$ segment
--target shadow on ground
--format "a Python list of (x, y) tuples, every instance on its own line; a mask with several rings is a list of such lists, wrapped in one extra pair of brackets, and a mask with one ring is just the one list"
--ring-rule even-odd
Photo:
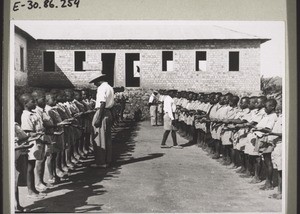
[(79, 212), (83, 213), (88, 212), (98, 212), (102, 210), (101, 207), (105, 204), (88, 204), (88, 198), (94, 196), (105, 194), (107, 192), (103, 186), (98, 183), (105, 180), (117, 179), (119, 174), (121, 173), (122, 165), (143, 161), (145, 161), (163, 156), (163, 153), (157, 153), (149, 154), (146, 156), (133, 159), (132, 154), (134, 151), (136, 143), (134, 139), (137, 135), (137, 131), (140, 129), (140, 125), (132, 121), (126, 121), (119, 124), (119, 126), (113, 129), (112, 137), (113, 141), (113, 161), (111, 167), (107, 169), (96, 169), (88, 167), (93, 161), (93, 157), (88, 157), (88, 159), (83, 162), (81, 166), (76, 169), (67, 179), (54, 187), (48, 190), (48, 195), (46, 198), (36, 201), (28, 207), (32, 212), (58, 212), (62, 213), (71, 212)]

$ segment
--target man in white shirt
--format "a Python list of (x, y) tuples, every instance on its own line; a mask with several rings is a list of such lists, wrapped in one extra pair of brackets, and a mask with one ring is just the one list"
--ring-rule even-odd
[(150, 110), (151, 124), (152, 126), (156, 126), (157, 124), (157, 118), (158, 102), (158, 93), (157, 91), (153, 91), (153, 92), (150, 96), (148, 103)]
[(95, 164), (90, 165), (93, 167), (104, 167), (104, 168), (108, 167), (111, 162), (112, 154), (111, 128), (112, 124), (112, 114), (110, 109), (114, 106), (114, 92), (112, 87), (107, 83), (105, 74), (103, 74), (89, 82), (94, 84), (97, 88), (96, 102), (95, 106), (96, 112), (94, 116), (92, 124), (94, 129), (93, 137), (93, 141), (95, 157)]
[(177, 144), (176, 131), (177, 130), (175, 126), (173, 125), (175, 121), (174, 115), (176, 108), (176, 106), (172, 97), (174, 97), (175, 93), (172, 91), (167, 92), (169, 93), (164, 94), (164, 114), (165, 112), (164, 119), (164, 127), (165, 131), (163, 137), (161, 145), (161, 148), (168, 148), (170, 147), (166, 146), (166, 141), (170, 132), (173, 140), (173, 148), (182, 149), (183, 147)]

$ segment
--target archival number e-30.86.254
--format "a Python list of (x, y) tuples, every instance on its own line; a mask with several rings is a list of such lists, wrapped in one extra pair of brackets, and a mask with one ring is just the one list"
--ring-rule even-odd
[(80, 0), (45, 0), (41, 2), (34, 1), (30, 0), (25, 1), (27, 2), (17, 1), (13, 4), (13, 11), (18, 11), (24, 8), (25, 9), (30, 10), (35, 9), (54, 8), (78, 8), (80, 4)]

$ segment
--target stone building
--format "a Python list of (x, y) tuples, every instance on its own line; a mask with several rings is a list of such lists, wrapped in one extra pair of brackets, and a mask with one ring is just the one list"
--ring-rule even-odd
[(212, 91), (255, 92), (260, 91), (260, 46), (269, 39), (243, 33), (217, 26), (201, 25), (196, 23), (186, 24), (177, 24), (173, 22), (162, 22), (158, 24), (154, 22), (118, 22), (114, 21), (100, 22), (55, 22), (47, 23), (36, 21), (34, 22), (20, 22), (15, 24), (15, 81), (16, 85), (28, 84), (29, 86), (48, 87), (73, 87), (82, 88), (91, 86), (88, 82), (102, 72), (108, 74), (110, 84), (114, 86), (137, 87), (148, 89), (169, 89), (190, 90), (207, 92)]

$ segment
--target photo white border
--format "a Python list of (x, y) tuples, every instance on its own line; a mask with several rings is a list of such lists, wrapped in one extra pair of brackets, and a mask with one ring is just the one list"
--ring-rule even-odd
[[(225, 20), (144, 20), (147, 21), (171, 21), (178, 22), (182, 21), (189, 22), (197, 22), (205, 24), (212, 24), (221, 23), (220, 26), (222, 26), (222, 23), (230, 23), (237, 22), (235, 23), (250, 22), (284, 22), (284, 37), (285, 45), (284, 49), (285, 53), (283, 57), (283, 65), (284, 73), (282, 76), (282, 102), (283, 128), (283, 145), (283, 154), (282, 159), (283, 159), (282, 190), (282, 208), (281, 212), (284, 213), (287, 207), (287, 203), (288, 177), (289, 172), (288, 171), (288, 159), (285, 157), (289, 157), (288, 152), (288, 133), (289, 121), (286, 120), (287, 116), (286, 106), (287, 104), (286, 91), (288, 90), (286, 87), (286, 81), (288, 76), (286, 54), (287, 56), (287, 24), (283, 21), (264, 21), (266, 20), (258, 21), (239, 21), (235, 20), (231, 21)], [(9, 135), (10, 141), (8, 142), (13, 142), (14, 136), (14, 115), (15, 103), (14, 105), (15, 97), (15, 78), (14, 63), (15, 57), (14, 53), (15, 47), (15, 24), (21, 21), (41, 21), (39, 20), (10, 20), (10, 38), (9, 53), (10, 51), (9, 60), (9, 70), (8, 74), (9, 78), (9, 94), (12, 99), (9, 99), (9, 105), (12, 107), (10, 112), (8, 112), (9, 119), (11, 124), (9, 127)], [(14, 144), (10, 144), (9, 149), (10, 153), (9, 157), (10, 169), (9, 177), (12, 182), (10, 184), (10, 199), (12, 203), (10, 203), (10, 209), (14, 211), (14, 182), (15, 177), (14, 164)], [(97, 21), (101, 22), (110, 21), (112, 20), (41, 20), (44, 21), (82, 21)], [(143, 20), (113, 20), (121, 22), (132, 21), (143, 22)], [(277, 212), (259, 212), (260, 214), (267, 213), (279, 213)], [(253, 214), (258, 212), (248, 212)]]

